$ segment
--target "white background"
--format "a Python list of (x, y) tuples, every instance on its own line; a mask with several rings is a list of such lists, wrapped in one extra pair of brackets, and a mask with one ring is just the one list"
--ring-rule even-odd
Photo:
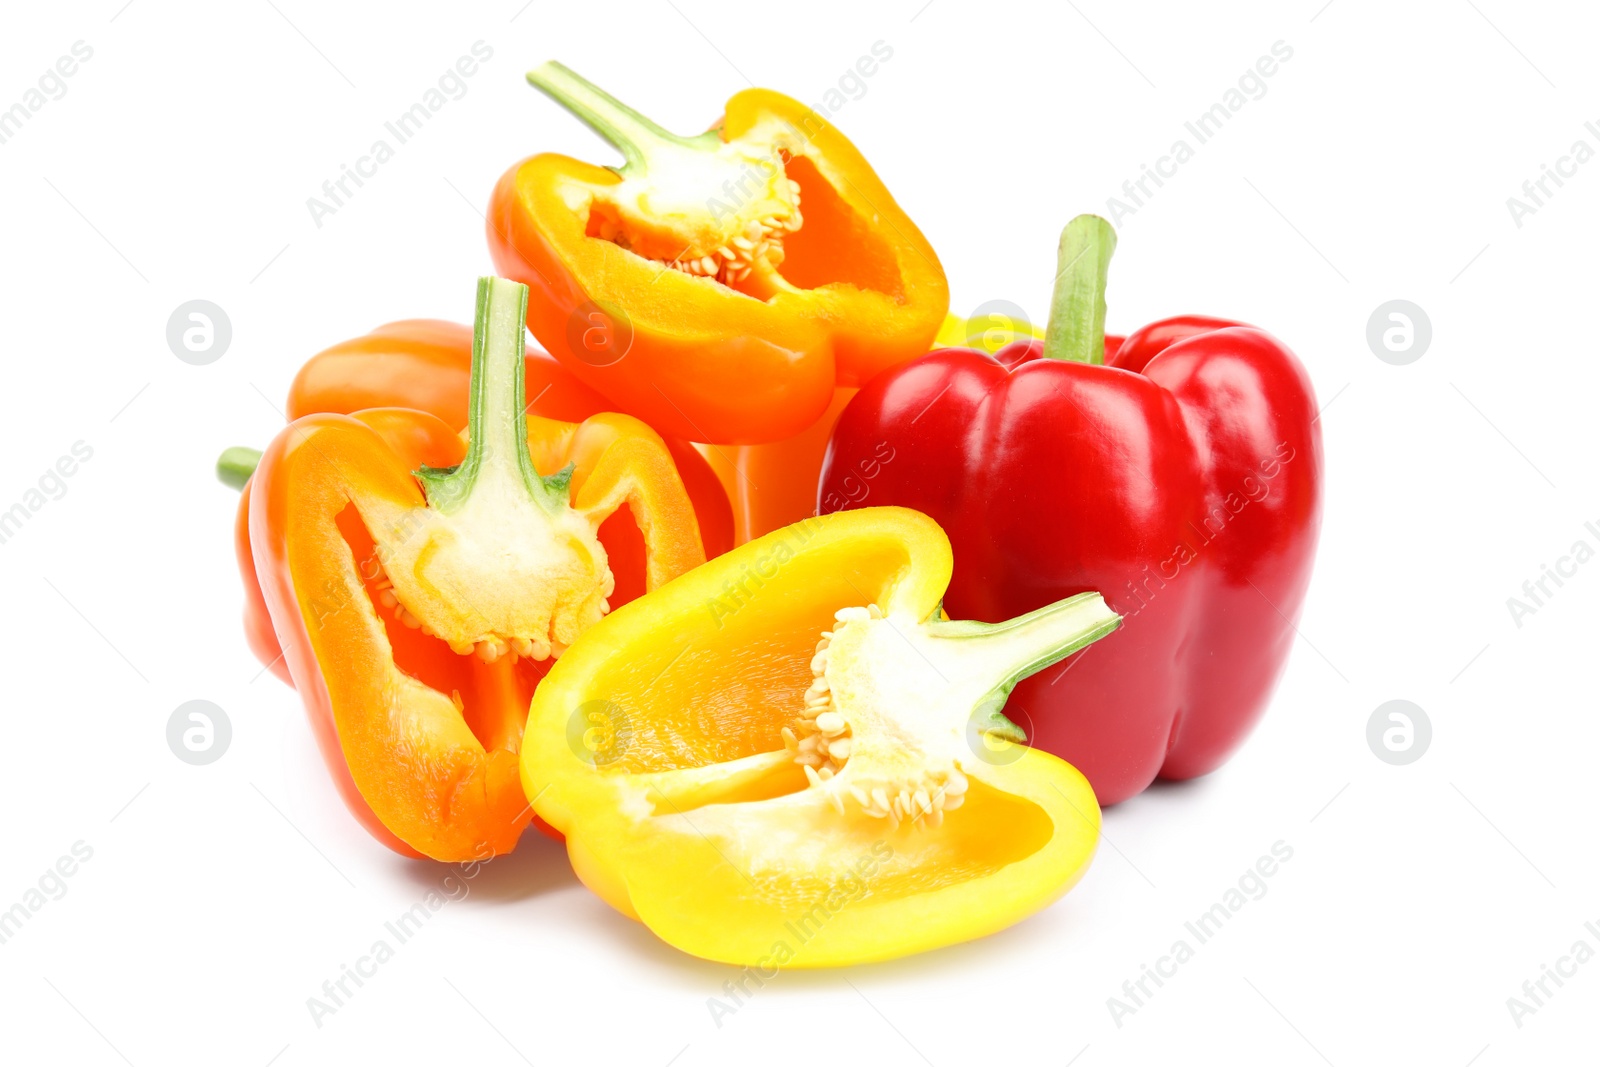
[[(1517, 227), (1505, 202), (1600, 119), (1593, 10), (1481, 0), (1130, 5), (904, 2), (766, 5), (733, 2), (393, 4), (104, 2), (15, 6), (0, 38), (0, 108), (16, 102), (79, 39), (94, 55), (0, 152), (5, 345), (3, 511), (80, 439), (94, 455), (0, 552), (6, 679), (0, 910), (16, 902), (79, 840), (94, 854), (0, 952), (0, 1060), (94, 1064), (410, 1062), (699, 1064), (809, 1059), (945, 1065), (1003, 1056), (1016, 1063), (1496, 1064), (1593, 1061), (1600, 961), (1584, 966), (1518, 1028), (1505, 1002), (1600, 922), (1594, 679), (1600, 563), (1587, 565), (1519, 629), (1505, 603), (1600, 519), (1593, 479), (1598, 160)], [(1265, 721), (1231, 764), (1203, 781), (1157, 788), (1106, 814), (1104, 846), (1079, 889), (1031, 921), (984, 941), (886, 965), (779, 976), (718, 1027), (706, 1004), (736, 972), (680, 955), (594, 899), (570, 874), (561, 848), (537, 836), (483, 872), (320, 1029), (305, 1004), (446, 873), (394, 857), (367, 837), (334, 796), (296, 698), (246, 651), (231, 541), (235, 497), (210, 472), (223, 445), (269, 441), (294, 369), (315, 350), (397, 317), (469, 318), (475, 276), (489, 269), (480, 214), (495, 178), (519, 157), (546, 148), (610, 163), (609, 150), (522, 81), (534, 63), (559, 57), (673, 129), (699, 130), (747, 80), (815, 103), (880, 39), (894, 54), (835, 117), (940, 251), (958, 313), (1001, 298), (1043, 315), (1059, 225), (1105, 204), (1280, 39), (1294, 58), (1121, 229), (1109, 295), (1113, 330), (1192, 310), (1267, 326), (1300, 353), (1326, 406), (1326, 526), (1299, 642)], [(318, 229), (305, 204), (480, 39), (495, 55), (414, 140)], [(1280, 839), (1294, 855), (1226, 928), (1119, 1027), (1107, 1005)], [(234, 739), (220, 762), (192, 768), (168, 751), (164, 726), (176, 705), (199, 697), (226, 709)], [(168, 315), (195, 297), (217, 302), (233, 321), (232, 347), (209, 367), (180, 363), (164, 341)], [(1364, 340), (1368, 315), (1394, 297), (1417, 302), (1432, 319), (1432, 347), (1408, 367), (1380, 363)], [(1425, 708), (1435, 737), (1418, 763), (1389, 767), (1367, 749), (1366, 722), (1378, 704), (1398, 697)]]

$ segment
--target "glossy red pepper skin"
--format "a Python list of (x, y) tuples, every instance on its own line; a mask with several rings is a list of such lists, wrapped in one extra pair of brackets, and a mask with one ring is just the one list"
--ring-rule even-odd
[(1156, 322), (1123, 339), (1107, 338), (1105, 365), (1042, 358), (1043, 342), (1017, 342), (990, 356), (963, 348), (938, 351), (872, 379), (849, 404), (835, 428), (818, 487), (821, 510), (892, 503), (924, 511), (948, 532), (954, 551), (954, 576), (944, 605), (951, 617), (1001, 621), (1082, 591), (1098, 590), (1126, 620), (1118, 634), (1019, 685), (1006, 708), (1033, 743), (1082, 769), (1104, 805), (1138, 794), (1156, 778), (1187, 779), (1213, 771), (1232, 754), (1259, 718), (1286, 661), (1309, 580), (1321, 516), (1322, 446), (1312, 385), (1295, 355), (1265, 332), (1223, 320), (1187, 317)]

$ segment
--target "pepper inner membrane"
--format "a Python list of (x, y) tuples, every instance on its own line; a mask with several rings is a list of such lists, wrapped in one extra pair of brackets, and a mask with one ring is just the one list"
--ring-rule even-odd
[(453, 700), (465, 722), (486, 752), (495, 750), (518, 751), (526, 714), (535, 687), (554, 663), (509, 655), (488, 664), (475, 655), (461, 655), (451, 650), (446, 642), (415, 625), (409, 625), (402, 607), (386, 604), (389, 585), (370, 535), (354, 504), (348, 504), (337, 517), (337, 526), (351, 552), (352, 561), (374, 611), (383, 624), (395, 668)]

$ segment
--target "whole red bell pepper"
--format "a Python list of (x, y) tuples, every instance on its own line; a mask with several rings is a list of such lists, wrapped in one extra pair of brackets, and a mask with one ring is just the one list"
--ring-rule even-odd
[(1287, 347), (1261, 330), (1219, 319), (1188, 317), (1158, 321), (1123, 339), (1104, 336), (1104, 286), (1115, 233), (1103, 219), (1083, 215), (1064, 230), (1050, 322), (1044, 341), (1017, 342), (991, 356), (969, 349), (940, 350), (873, 378), (848, 405), (835, 428), (819, 484), (820, 510), (893, 503), (926, 512), (947, 531), (954, 550), (954, 576), (944, 605), (952, 617), (1000, 621), (1084, 591), (1098, 590), (1125, 619), (1122, 630), (1063, 664), (1019, 684), (1007, 708), (1034, 744), (1081, 768), (1105, 805), (1129, 798), (1156, 778), (1187, 779), (1214, 770), (1232, 754), (1262, 713), (1287, 657), (1310, 576), (1321, 515), (1322, 448), (1312, 383)]

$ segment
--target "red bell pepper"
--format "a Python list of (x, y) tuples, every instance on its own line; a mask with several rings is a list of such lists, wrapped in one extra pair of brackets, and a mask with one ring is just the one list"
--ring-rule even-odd
[(1156, 778), (1185, 779), (1211, 772), (1229, 757), (1259, 718), (1287, 658), (1310, 575), (1321, 515), (1322, 449), (1313, 389), (1303, 366), (1285, 346), (1261, 330), (1220, 319), (1188, 317), (1158, 321), (1123, 339), (1104, 336), (1104, 286), (1115, 233), (1099, 218), (1083, 215), (1064, 230), (1050, 322), (1044, 340), (1017, 342), (990, 356), (968, 348), (937, 351), (873, 378), (846, 408), (834, 431), (819, 485), (820, 510), (893, 503), (926, 512), (948, 532), (954, 551), (954, 575), (944, 604), (951, 617), (1001, 621), (1084, 591), (1098, 590), (1125, 619), (1122, 630), (1056, 668), (1020, 683), (1007, 707), (1033, 743), (1082, 769), (1104, 805), (1134, 796)]

